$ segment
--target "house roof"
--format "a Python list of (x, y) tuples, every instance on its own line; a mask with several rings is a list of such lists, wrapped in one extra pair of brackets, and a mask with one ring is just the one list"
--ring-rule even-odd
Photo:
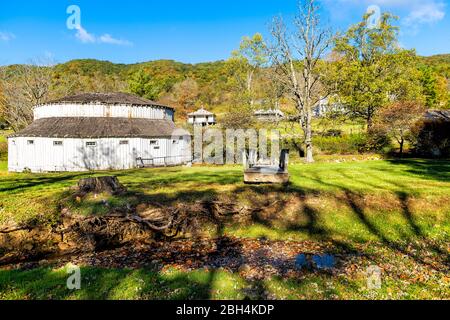
[(48, 118), (36, 120), (29, 126), (23, 130), (10, 136), (10, 138), (19, 137), (34, 137), (91, 139), (89, 138), (152, 138), (178, 136), (186, 136), (190, 134), (187, 131), (177, 128), (173, 122), (165, 120), (133, 119), (123, 118), (93, 118), (82, 117), (78, 118)]
[(432, 111), (427, 111), (427, 113), (425, 115), (425, 119), (429, 121), (445, 121), (450, 122), (450, 110), (430, 110)]
[(214, 114), (208, 111), (203, 108), (200, 109), (192, 113), (189, 113), (188, 116), (213, 116)]
[(284, 115), (283, 111), (271, 109), (269, 110), (257, 110), (255, 113), (256, 116), (279, 116), (283, 117)]
[(145, 106), (155, 106), (169, 109), (173, 110), (173, 108), (169, 107), (147, 99), (132, 94), (126, 93), (84, 93), (65, 97), (60, 99), (49, 101), (44, 104), (62, 104), (67, 103), (86, 104), (97, 103), (109, 105), (122, 105)]

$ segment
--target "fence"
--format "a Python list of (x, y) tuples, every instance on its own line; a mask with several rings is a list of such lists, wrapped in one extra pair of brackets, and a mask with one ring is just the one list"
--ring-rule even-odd
[(137, 166), (140, 168), (163, 167), (183, 165), (192, 162), (192, 158), (184, 155), (183, 155), (178, 156), (156, 157), (145, 159), (147, 158), (137, 158)]

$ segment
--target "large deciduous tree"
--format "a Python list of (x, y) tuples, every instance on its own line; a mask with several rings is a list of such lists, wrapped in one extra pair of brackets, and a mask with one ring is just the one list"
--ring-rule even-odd
[(425, 97), (425, 103), (428, 108), (433, 109), (437, 109), (444, 108), (449, 105), (449, 94), (448, 83), (446, 78), (440, 75), (432, 68), (428, 66), (423, 66), (420, 68), (421, 74), (421, 83), (423, 88), (423, 92)]
[(274, 71), (274, 80), (281, 84), (283, 89), (295, 104), (296, 113), (290, 120), (299, 122), (303, 131), (307, 163), (314, 162), (313, 153), (312, 130), (312, 116), (313, 108), (318, 104), (320, 100), (328, 95), (327, 90), (324, 85), (324, 75), (321, 60), (327, 52), (332, 42), (332, 32), (321, 24), (319, 13), (319, 8), (315, 0), (302, 0), (299, 6), (299, 13), (295, 20), (293, 31), (289, 29), (281, 18), (275, 18), (271, 30), (273, 42), (269, 49)]
[(267, 47), (261, 34), (257, 33), (252, 37), (245, 36), (242, 40), (239, 49), (235, 51), (233, 51), (232, 56), (227, 62), (229, 70), (233, 77), (232, 80), (241, 97), (242, 95), (244, 100), (252, 108), (255, 100), (254, 85), (256, 78), (260, 73), (262, 68), (268, 63), (267, 52)]
[(39, 63), (13, 66), (7, 68), (3, 68), (0, 72), (0, 81), (4, 96), (1, 111), (1, 115), (8, 123), (15, 132), (29, 125), (33, 120), (33, 110), (35, 106), (44, 102), (48, 99), (50, 92), (50, 88), (52, 81), (52, 71), (50, 66)]
[(337, 76), (337, 87), (340, 100), (353, 116), (365, 119), (369, 131), (372, 126), (374, 117), (379, 109), (388, 104), (396, 101), (420, 99), (421, 94), (420, 83), (420, 74), (416, 67), (417, 63), (417, 58), (414, 51), (407, 51), (400, 48), (397, 41), (398, 29), (392, 22), (397, 18), (388, 13), (384, 13), (377, 26), (369, 24), (370, 14), (365, 15), (360, 23), (351, 26), (346, 33), (336, 38), (335, 54), (338, 58), (336, 63), (338, 71)]

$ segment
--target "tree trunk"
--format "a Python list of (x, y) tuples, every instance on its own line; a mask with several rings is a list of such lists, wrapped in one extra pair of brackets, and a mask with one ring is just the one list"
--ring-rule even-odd
[(372, 115), (370, 112), (367, 116), (366, 120), (367, 122), (367, 130), (368, 132), (372, 129), (373, 125)]
[(247, 92), (249, 96), (249, 102), (251, 107), (253, 108), (254, 104), (254, 101), (252, 91), (253, 76), (254, 72), (252, 71), (250, 71), (247, 76)]
[(117, 177), (113, 176), (103, 176), (105, 177), (86, 178), (79, 180), (78, 185), (78, 191), (85, 193), (107, 193), (113, 195), (120, 194), (126, 192), (126, 188), (120, 183)]
[(404, 157), (403, 156), (404, 143), (404, 139), (402, 138), (401, 137), (400, 146), (400, 158)]
[(314, 162), (313, 153), (312, 132), (312, 126), (311, 122), (312, 122), (310, 111), (306, 116), (305, 127), (305, 133), (306, 159), (306, 163), (312, 163)]

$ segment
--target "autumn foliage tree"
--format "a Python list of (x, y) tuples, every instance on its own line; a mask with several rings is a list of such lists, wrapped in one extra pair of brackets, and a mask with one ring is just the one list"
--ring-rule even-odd
[(337, 70), (336, 77), (338, 83), (337, 87), (340, 100), (354, 117), (365, 119), (369, 132), (373, 124), (373, 121), (378, 111), (385, 106), (396, 101), (420, 99), (421, 92), (420, 79), (420, 74), (416, 67), (418, 62), (414, 51), (409, 51), (401, 49), (398, 43), (398, 29), (392, 22), (397, 18), (389, 13), (383, 13), (378, 26), (374, 27), (369, 24), (370, 14), (365, 15), (360, 23), (350, 27), (347, 32), (337, 38), (334, 50), (337, 57), (341, 57), (337, 61)]
[(1, 70), (0, 75), (0, 81), (3, 92), (3, 99), (1, 111), (1, 115), (8, 123), (15, 132), (29, 125), (33, 120), (33, 107), (46, 101), (50, 96), (50, 91), (52, 80), (52, 71), (51, 66), (35, 63), (30, 63), (32, 64), (13, 66), (10, 68)]
[(400, 101), (387, 106), (380, 110), (375, 122), (376, 126), (375, 127), (388, 136), (394, 139), (398, 142), (400, 155), (402, 156), (404, 151), (404, 145), (411, 133), (414, 126), (423, 116), (425, 112), (425, 107), (420, 103), (412, 101)]
[(260, 33), (256, 33), (254, 36), (250, 37), (247, 36), (242, 39), (239, 49), (232, 52), (232, 56), (226, 63), (232, 77), (230, 79), (234, 84), (234, 86), (239, 95), (243, 97), (242, 101), (252, 107), (253, 107), (255, 100), (255, 84), (258, 79), (256, 78), (261, 74), (262, 68), (268, 63), (267, 51), (267, 47), (263, 37)]
[(192, 110), (196, 103), (199, 95), (199, 87), (197, 81), (191, 78), (188, 78), (176, 84), (175, 84), (172, 90), (173, 95), (177, 104), (182, 108), (185, 113), (187, 113)]

